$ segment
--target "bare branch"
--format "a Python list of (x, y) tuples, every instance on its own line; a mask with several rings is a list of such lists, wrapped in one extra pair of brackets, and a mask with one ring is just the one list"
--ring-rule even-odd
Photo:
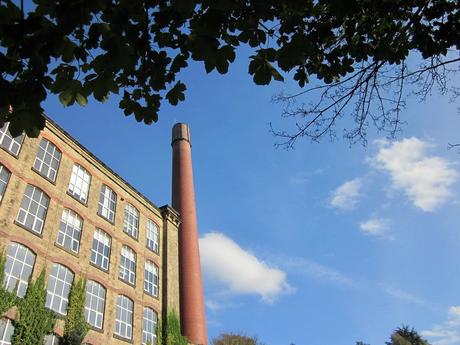
[[(288, 149), (293, 148), (298, 138), (307, 137), (316, 142), (326, 135), (335, 137), (334, 127), (339, 119), (346, 114), (351, 115), (356, 127), (344, 130), (344, 137), (352, 143), (360, 142), (365, 146), (367, 130), (370, 121), (379, 132), (383, 132), (389, 137), (394, 137), (404, 123), (400, 119), (401, 112), (406, 107), (406, 98), (411, 94), (416, 95), (422, 102), (430, 95), (434, 86), (442, 94), (450, 93), (454, 96), (460, 95), (460, 87), (454, 86), (449, 88), (449, 80), (460, 71), (460, 58), (443, 59), (439, 56), (434, 56), (426, 63), (419, 66), (413, 71), (409, 71), (406, 61), (402, 61), (399, 65), (391, 65), (385, 62), (369, 62), (356, 67), (354, 72), (343, 79), (330, 84), (320, 84), (291, 95), (279, 94), (273, 97), (273, 101), (285, 105), (281, 116), (296, 119), (292, 131), (282, 130), (277, 130), (271, 125), (270, 130), (280, 140), (274, 145)], [(309, 100), (307, 104), (298, 105), (297, 102), (301, 96)]]

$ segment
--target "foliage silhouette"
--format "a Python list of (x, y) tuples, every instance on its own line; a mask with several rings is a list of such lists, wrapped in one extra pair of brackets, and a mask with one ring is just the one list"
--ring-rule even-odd
[[(352, 141), (365, 141), (366, 131), (370, 123), (393, 136), (401, 126), (400, 114), (405, 104), (407, 84), (417, 84), (416, 94), (424, 99), (436, 85), (443, 92), (451, 92), (454, 97), (459, 94), (459, 87), (449, 84), (449, 78), (459, 71), (460, 13), (457, 0), (399, 0), (377, 1), (365, 0), (321, 1), (255, 0), (239, 1), (153, 0), (96, 0), (84, 2), (35, 0), (33, 8), (28, 12), (10, 0), (0, 1), (0, 124), (9, 120), (11, 134), (16, 135), (24, 130), (29, 136), (37, 136), (44, 125), (41, 103), (51, 94), (57, 95), (64, 106), (87, 104), (90, 97), (104, 103), (111, 94), (121, 94), (119, 105), (125, 115), (134, 115), (137, 120), (149, 124), (157, 121), (161, 105), (165, 102), (175, 105), (185, 100), (186, 84), (179, 79), (181, 71), (188, 67), (190, 60), (201, 61), (207, 74), (214, 70), (224, 75), (236, 57), (236, 48), (244, 44), (253, 50), (247, 70), (257, 85), (267, 85), (273, 80), (282, 81), (288, 75), (304, 90), (294, 95), (279, 95), (274, 99), (285, 104), (284, 116), (295, 118), (293, 131), (271, 129), (280, 139), (279, 146), (292, 147), (301, 136), (317, 140), (326, 135), (335, 135), (334, 127), (344, 115), (351, 116), (355, 123), (344, 135)], [(317, 100), (307, 104), (295, 102), (300, 96), (314, 94)], [(421, 65), (412, 66), (411, 61), (420, 61)]]

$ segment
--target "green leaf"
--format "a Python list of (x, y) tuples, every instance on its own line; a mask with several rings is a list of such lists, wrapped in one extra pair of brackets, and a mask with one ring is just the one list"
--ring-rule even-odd
[(256, 56), (251, 56), (250, 58), (252, 59), (249, 65), (248, 72), (251, 76), (252, 75), (260, 68), (260, 58)]
[(209, 60), (205, 60), (207, 61), (204, 61), (206, 73), (210, 74), (209, 73), (215, 68), (215, 65)]
[(273, 79), (274, 79), (278, 81), (284, 81), (284, 77), (272, 66), (271, 72)]
[(77, 103), (81, 106), (86, 106), (88, 102), (87, 97), (79, 93), (76, 94), (76, 99)]
[(224, 58), (229, 61), (232, 62), (235, 60), (236, 55), (233, 47), (229, 45), (225, 45), (219, 49), (219, 51)]
[(221, 56), (220, 55), (216, 62), (216, 67), (217, 71), (221, 74), (223, 74), (227, 73), (229, 65), (229, 64), (225, 58)]
[(269, 49), (262, 49), (258, 50), (258, 54), (266, 59), (271, 62), (275, 60), (277, 56), (277, 52), (276, 50), (272, 48), (267, 48)]
[(187, 59), (187, 57), (182, 54), (178, 54), (174, 59), (172, 63), (170, 68), (171, 72), (179, 72), (180, 70), (181, 69), (188, 66)]
[(266, 68), (261, 68), (255, 73), (253, 78), (254, 82), (258, 85), (267, 85), (269, 84), (271, 80), (271, 75), (272, 77), (270, 70)]
[(294, 80), (298, 81), (298, 83), (300, 87), (304, 87), (307, 82), (308, 84), (308, 77), (306, 73), (305, 68), (298, 68), (294, 76)]
[(84, 78), (85, 81), (88, 81), (93, 79), (97, 77), (97, 74), (93, 73), (86, 75)]
[(166, 99), (168, 99), (169, 103), (173, 105), (177, 105), (179, 101), (184, 101), (185, 99), (184, 91), (186, 90), (186, 86), (182, 82), (178, 81), (175, 85), (166, 95)]
[(177, 10), (180, 14), (186, 17), (191, 15), (192, 14), (195, 7), (195, 2), (190, 0), (173, 0), (172, 2), (171, 0), (172, 7)]
[(62, 48), (62, 60), (67, 63), (69, 63), (73, 61), (74, 59), (74, 52), (77, 46), (76, 45), (76, 44), (67, 39), (64, 44)]
[(59, 98), (60, 101), (63, 106), (65, 107), (73, 104), (75, 100), (74, 95), (71, 90), (68, 89), (60, 93)]
[(254, 82), (258, 85), (268, 85), (272, 78), (278, 81), (284, 81), (284, 79), (278, 71), (272, 66), (270, 62), (263, 57), (259, 56), (251, 56), (252, 60), (249, 66), (249, 72), (253, 77)]

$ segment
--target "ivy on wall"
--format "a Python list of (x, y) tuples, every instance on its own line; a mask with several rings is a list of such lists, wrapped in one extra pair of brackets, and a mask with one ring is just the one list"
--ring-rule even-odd
[[(24, 299), (16, 298), (16, 291), (8, 292), (3, 286), (6, 257), (4, 251), (0, 247), (0, 316), (14, 306), (18, 306), (19, 314), (18, 320), (12, 322), (15, 328), (11, 341), (11, 345), (43, 345), (45, 336), (52, 333), (56, 320), (56, 315), (45, 306), (47, 292), (45, 284), (45, 270), (42, 270), (35, 282), (30, 281)], [(81, 345), (89, 329), (84, 316), (86, 300), (86, 279), (79, 278), (72, 286), (69, 297), (69, 303), (63, 336), (59, 341), (59, 345)], [(179, 316), (175, 309), (171, 309), (167, 314), (164, 325), (160, 317), (157, 323), (157, 345), (189, 345), (188, 339), (181, 335)]]
[(157, 327), (157, 345), (188, 345), (189, 343), (188, 338), (184, 336), (183, 337), (181, 333), (179, 317), (175, 308), (168, 311), (166, 319), (166, 323), (163, 328), (162, 324), (161, 319), (158, 320)]
[(84, 312), (86, 300), (86, 280), (79, 278), (72, 286), (69, 299), (69, 305), (67, 313), (67, 318), (65, 323), (64, 334), (59, 344), (62, 345), (80, 345), (82, 342), (88, 331), (89, 327), (86, 322)]
[(156, 331), (157, 339), (157, 345), (163, 345), (163, 332), (162, 319), (159, 317), (157, 321)]
[(30, 282), (25, 295), (23, 299), (18, 299), (19, 319), (13, 322), (15, 329), (12, 338), (12, 345), (43, 345), (45, 335), (50, 334), (53, 330), (56, 319), (54, 313), (45, 307), (46, 297), (45, 276), (45, 272), (43, 269), (35, 282)]
[(17, 300), (16, 294), (10, 292), (4, 288), (4, 274), (6, 262), (6, 256), (3, 248), (0, 248), (0, 316), (7, 311), (16, 304)]

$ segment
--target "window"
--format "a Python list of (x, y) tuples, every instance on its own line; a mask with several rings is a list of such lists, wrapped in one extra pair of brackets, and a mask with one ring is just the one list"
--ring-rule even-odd
[(33, 167), (38, 172), (43, 176), (53, 182), (55, 181), (61, 157), (61, 151), (52, 143), (46, 139), (42, 139), (39, 146)]
[(66, 315), (67, 311), (68, 299), (74, 276), (74, 275), (69, 269), (62, 265), (54, 263), (52, 267), (51, 273), (48, 280), (47, 291), (46, 303), (46, 307), (62, 315)]
[(7, 319), (4, 319), (0, 320), (0, 345), (11, 345), (11, 339), (14, 332), (14, 327), (12, 324), (11, 320)]
[(125, 209), (124, 227), (124, 231), (131, 236), (137, 239), (138, 235), (139, 213), (137, 209), (133, 206), (130, 204), (126, 204)]
[(68, 193), (78, 200), (85, 204), (87, 203), (88, 199), (88, 195), (89, 187), (91, 180), (91, 176), (88, 171), (78, 164), (74, 164), (73, 169), (72, 167), (72, 172), (68, 189)]
[(73, 252), (78, 253), (79, 249), (79, 243), (81, 235), (82, 224), (82, 220), (80, 216), (73, 211), (68, 209), (64, 209), (62, 215), (60, 226), (56, 242), (63, 247), (73, 251)]
[(159, 252), (159, 233), (158, 226), (151, 220), (147, 220), (147, 229), (146, 244), (148, 248), (157, 253)]
[(158, 296), (158, 284), (159, 280), (158, 271), (158, 267), (153, 263), (149, 261), (145, 261), (144, 280), (144, 290), (150, 294), (156, 297)]
[(116, 316), (116, 326), (115, 333), (119, 336), (124, 338), (131, 339), (132, 337), (132, 331), (133, 309), (133, 303), (127, 296), (119, 295), (117, 299)]
[(143, 323), (142, 344), (144, 345), (148, 344), (150, 342), (151, 345), (156, 345), (156, 335), (157, 319), (157, 315), (152, 309), (145, 307), (143, 313)]
[(130, 248), (124, 245), (121, 250), (120, 265), (120, 270), (119, 277), (123, 280), (127, 281), (131, 284), (135, 284), (136, 266), (136, 255), (134, 251)]
[(105, 299), (106, 291), (104, 287), (98, 283), (94, 281), (88, 280), (86, 284), (86, 299), (85, 314), (86, 322), (90, 324), (90, 325), (99, 329), (102, 329), (103, 323), (105, 304)]
[(4, 166), (0, 164), (0, 201), (2, 200), (9, 180), (11, 174), (9, 170), (4, 167)]
[(9, 128), (9, 123), (5, 123), (1, 129), (0, 130), (0, 146), (15, 156), (17, 156), (21, 147), (24, 137), (24, 133), (14, 138), (11, 135), (8, 128)]
[(4, 274), (4, 285), (7, 290), (11, 292), (18, 286), (17, 295), (22, 298), (25, 294), (28, 286), (28, 282), (32, 272), (35, 261), (35, 254), (28, 248), (18, 243), (13, 242), (9, 244), (7, 252)]
[(40, 234), (42, 233), (43, 225), (45, 219), (46, 213), (49, 203), (49, 198), (43, 191), (36, 187), (31, 185), (28, 185), (22, 200), (18, 215), (17, 216), (17, 222), (22, 225), (36, 233)]
[(46, 335), (44, 339), (44, 345), (58, 345), (59, 343), (59, 337), (57, 335), (53, 334), (48, 334), (50, 335)]
[(111, 240), (110, 236), (100, 229), (96, 229), (94, 235), (91, 256), (90, 262), (99, 267), (105, 270), (109, 270), (110, 256), (111, 244)]
[(100, 195), (98, 211), (98, 214), (112, 222), (114, 222), (116, 203), (116, 195), (113, 190), (106, 186), (107, 185), (102, 185)]

